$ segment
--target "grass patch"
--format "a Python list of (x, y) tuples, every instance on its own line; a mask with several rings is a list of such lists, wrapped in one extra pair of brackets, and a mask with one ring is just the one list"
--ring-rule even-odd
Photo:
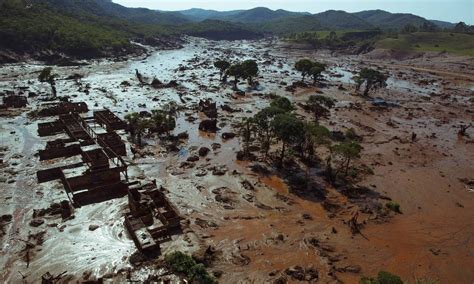
[(446, 52), (461, 55), (474, 56), (474, 35), (460, 33), (440, 32), (416, 32), (418, 33), (405, 34), (401, 34), (396, 38), (386, 38), (379, 41), (375, 44), (378, 48), (391, 49), (409, 52)]
[(183, 274), (193, 283), (207, 284), (211, 284), (216, 283), (215, 279), (209, 275), (205, 268), (203, 264), (198, 264), (192, 257), (181, 252), (177, 251), (172, 253), (165, 256), (165, 262), (173, 272)]

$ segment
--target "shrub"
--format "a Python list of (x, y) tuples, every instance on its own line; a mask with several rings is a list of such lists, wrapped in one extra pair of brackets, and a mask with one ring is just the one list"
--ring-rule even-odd
[(173, 272), (177, 273), (181, 273), (185, 275), (189, 279), (193, 282), (196, 282), (202, 284), (210, 284), (215, 283), (214, 278), (208, 274), (203, 264), (197, 264), (192, 257), (181, 252), (177, 251), (172, 253), (165, 256), (165, 262)]
[(359, 284), (403, 284), (403, 283), (402, 279), (398, 276), (385, 271), (380, 271), (377, 276), (377, 278), (363, 277), (360, 279)]
[(403, 284), (403, 283), (402, 279), (398, 276), (385, 271), (380, 271), (378, 274), (378, 280), (380, 283), (381, 284)]
[(402, 213), (400, 209), (400, 205), (398, 203), (391, 201), (387, 203), (386, 202), (386, 207), (393, 211), (397, 213)]

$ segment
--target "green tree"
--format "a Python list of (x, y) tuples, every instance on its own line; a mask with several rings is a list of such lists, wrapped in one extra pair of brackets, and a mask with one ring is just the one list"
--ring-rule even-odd
[(270, 106), (273, 107), (278, 108), (284, 111), (285, 112), (290, 112), (294, 110), (295, 109), (291, 102), (288, 98), (280, 96), (277, 96), (271, 101)]
[(320, 80), (322, 76), (322, 71), (323, 73), (326, 69), (326, 65), (321, 63), (315, 62), (314, 61), (313, 65), (309, 71), (309, 73), (308, 74), (313, 77), (313, 85), (317, 85), (315, 84)]
[(302, 82), (304, 82), (305, 77), (310, 74), (310, 71), (313, 66), (313, 62), (311, 60), (307, 59), (301, 59), (295, 63), (295, 69), (300, 72), (301, 72), (302, 76)]
[(336, 171), (335, 176), (336, 178), (340, 171), (344, 171), (344, 176), (347, 176), (351, 161), (360, 158), (360, 153), (363, 147), (356, 142), (351, 141), (349, 142), (343, 142), (339, 144), (332, 146), (332, 152), (340, 161), (340, 165)]
[(218, 70), (219, 68), (220, 75), (220, 79), (222, 82), (222, 77), (225, 72), (231, 65), (228, 61), (224, 60), (216, 60), (218, 61), (214, 62), (214, 68), (215, 66)]
[(248, 80), (248, 84), (251, 85), (253, 85), (253, 78), (257, 76), (259, 71), (258, 66), (258, 65), (255, 60), (247, 60), (241, 63), (241, 65), (243, 78)]
[(317, 123), (321, 118), (326, 117), (328, 117), (330, 113), (330, 109), (334, 107), (335, 103), (335, 101), (331, 98), (320, 95), (311, 95), (308, 100), (305, 106), (305, 109), (313, 114), (314, 118), (314, 119)]
[[(148, 128), (152, 127), (152, 125), (151, 121), (147, 119), (140, 116), (141, 115), (135, 112), (136, 113), (127, 114), (125, 117), (128, 123), (128, 128), (131, 135), (133, 141), (137, 141), (138, 146), (141, 147), (142, 145), (142, 137), (145, 132)], [(136, 136), (136, 140), (135, 139)]]
[(285, 156), (287, 146), (295, 144), (300, 143), (303, 138), (304, 132), (304, 123), (292, 114), (288, 113), (283, 113), (276, 116), (272, 122), (272, 127), (274, 131), (277, 138), (281, 141), (282, 145), (279, 161), (279, 165), (282, 167)]
[(38, 80), (41, 82), (46, 82), (51, 86), (53, 98), (57, 96), (57, 92), (55, 83), (55, 79), (58, 75), (53, 73), (53, 71), (52, 67), (45, 67), (40, 73), (38, 77)]
[(235, 65), (231, 65), (227, 70), (226, 74), (230, 76), (233, 76), (234, 78), (233, 85), (234, 83), (234, 90), (237, 90), (237, 85), (239, 82), (239, 78), (242, 78), (244, 75), (242, 65), (238, 64), (233, 64)]
[(244, 151), (245, 155), (249, 155), (249, 150), (250, 144), (252, 137), (252, 135), (255, 131), (255, 123), (254, 118), (250, 117), (248, 118), (243, 118), (241, 123), (240, 126), (240, 132), (243, 138), (244, 144)]
[(255, 115), (253, 119), (256, 129), (257, 136), (260, 142), (261, 146), (266, 158), (270, 149), (271, 144), (274, 134), (273, 127), (272, 123), (275, 117), (279, 114), (285, 113), (285, 111), (277, 107), (272, 106), (265, 108), (260, 111)]
[(302, 149), (305, 154), (306, 152), (306, 157), (302, 157), (309, 160), (313, 159), (315, 152), (317, 148), (324, 145), (329, 146), (331, 142), (330, 137), (330, 131), (325, 127), (316, 123), (312, 122), (306, 122), (304, 126), (304, 136), (303, 145)]
[(358, 75), (353, 77), (356, 84), (356, 90), (359, 91), (361, 86), (365, 83), (364, 96), (368, 96), (369, 92), (377, 89), (386, 87), (387, 83), (388, 76), (376, 70), (368, 68), (365, 68), (360, 71)]
[(408, 23), (410, 24), (406, 24), (402, 29), (401, 32), (404, 33), (413, 33), (418, 31), (418, 27), (411, 23)]

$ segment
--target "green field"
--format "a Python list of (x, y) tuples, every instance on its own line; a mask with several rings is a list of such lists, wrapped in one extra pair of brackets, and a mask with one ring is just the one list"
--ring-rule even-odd
[(474, 56), (474, 35), (458, 33), (440, 32), (418, 32), (416, 33), (399, 35), (398, 38), (386, 38), (377, 42), (376, 46), (379, 48), (390, 49), (405, 51), (414, 51), (425, 52), (429, 51), (434, 52), (445, 52), (462, 55)]

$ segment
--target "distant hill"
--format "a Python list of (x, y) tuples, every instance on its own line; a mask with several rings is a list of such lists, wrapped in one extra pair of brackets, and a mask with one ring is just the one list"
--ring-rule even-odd
[(195, 8), (179, 11), (179, 13), (185, 16), (190, 20), (195, 21), (201, 21), (209, 19), (214, 19), (231, 17), (244, 11), (244, 10), (222, 11), (210, 10)]
[(268, 8), (262, 7), (252, 8), (254, 9), (245, 10), (221, 11), (198, 9), (194, 9), (179, 11), (182, 15), (189, 17), (188, 19), (200, 20), (211, 19), (245, 24), (250, 23), (261, 23), (289, 17), (305, 15), (309, 15), (311, 13), (306, 13), (292, 12), (284, 10), (272, 10)]
[(374, 26), (347, 12), (330, 10), (319, 14), (298, 16), (287, 17), (263, 23), (255, 26), (255, 28), (265, 32), (269, 32), (282, 35), (307, 31), (330, 30), (346, 30), (373, 29)]
[(449, 29), (454, 28), (456, 24), (444, 21), (434, 20), (429, 20), (430, 22), (434, 24), (440, 28), (445, 29), (443, 28), (447, 28)]
[(204, 21), (195, 23), (187, 24), (177, 27), (178, 30), (182, 33), (187, 34), (192, 36), (201, 37), (213, 40), (228, 40), (251, 39), (255, 39), (260, 38), (264, 35), (262, 33), (254, 30), (246, 25), (239, 23), (233, 23), (224, 21), (216, 20), (204, 20)]
[(421, 26), (424, 24), (430, 25), (432, 23), (426, 19), (412, 14), (394, 13), (387, 12), (382, 10), (368, 10), (354, 13), (352, 14), (373, 25), (382, 29), (388, 29), (399, 30), (409, 24), (413, 25), (417, 27)]
[(330, 29), (373, 29), (375, 25), (355, 15), (342, 11), (329, 10), (315, 15), (314, 16), (321, 24), (323, 26)]

